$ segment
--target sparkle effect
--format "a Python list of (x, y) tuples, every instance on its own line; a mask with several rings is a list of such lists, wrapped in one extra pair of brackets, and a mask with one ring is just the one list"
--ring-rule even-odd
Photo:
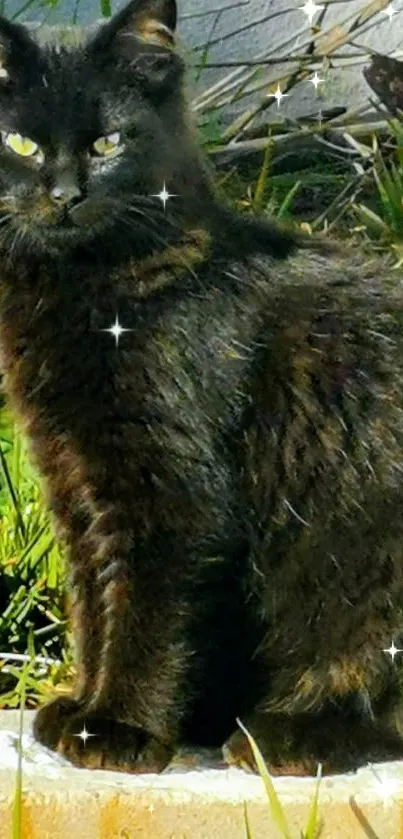
[(402, 785), (402, 781), (397, 778), (387, 777), (386, 775), (382, 774), (371, 764), (367, 765), (374, 775), (376, 790), (382, 799), (382, 804), (385, 809), (387, 805), (390, 805), (390, 801), (396, 793), (398, 789), (400, 789)]
[(398, 10), (393, 9), (392, 3), (390, 3), (386, 9), (382, 10), (382, 14), (386, 15), (389, 17), (389, 21), (391, 22), (394, 15), (398, 13)]
[(270, 93), (266, 95), (269, 97), (274, 97), (277, 101), (277, 107), (279, 107), (282, 99), (290, 95), (288, 94), (283, 94), (281, 91), (279, 84), (278, 83), (275, 93)]
[(115, 323), (111, 327), (102, 329), (99, 331), (103, 331), (111, 333), (115, 338), (116, 342), (116, 346), (118, 346), (119, 339), (122, 333), (127, 332), (134, 331), (133, 329), (127, 328), (121, 326), (118, 319), (118, 315), (116, 315)]
[(152, 194), (151, 197), (155, 197), (159, 198), (162, 202), (164, 207), (164, 212), (166, 208), (166, 204), (169, 199), (173, 197), (178, 197), (174, 194), (170, 194), (168, 190), (167, 192), (165, 180), (163, 184), (163, 188), (159, 193), (155, 194)]
[(313, 18), (317, 12), (324, 9), (324, 5), (318, 5), (312, 0), (307, 0), (304, 6), (299, 7), (302, 12), (307, 15), (310, 26), (312, 24)]
[(391, 657), (393, 663), (395, 658), (398, 652), (403, 652), (403, 649), (400, 649), (396, 647), (393, 640), (392, 639), (392, 643), (390, 647), (382, 650), (383, 652), (388, 653)]
[(81, 738), (84, 746), (85, 747), (87, 739), (97, 735), (89, 733), (86, 728), (84, 722), (84, 725), (82, 731), (74, 735), (74, 736), (79, 737)]
[(316, 91), (319, 85), (320, 84), (325, 82), (325, 80), (320, 78), (317, 72), (318, 71), (315, 71), (314, 76), (308, 80), (315, 88)]

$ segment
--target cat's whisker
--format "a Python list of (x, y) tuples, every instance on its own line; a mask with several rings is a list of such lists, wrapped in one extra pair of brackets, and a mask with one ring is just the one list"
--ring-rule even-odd
[(0, 220), (0, 240), (3, 251), (7, 246), (7, 240), (12, 236), (13, 232), (9, 225), (6, 224), (7, 221), (10, 221), (10, 217), (4, 220), (4, 224), (1, 224), (2, 220)]
[(7, 239), (11, 238), (11, 242), (8, 254), (8, 259), (14, 253), (15, 249), (15, 243), (18, 236), (18, 229), (10, 228), (9, 222), (15, 218), (15, 213), (8, 213), (0, 216), (0, 240), (3, 250), (7, 245)]
[(18, 245), (23, 243), (26, 238), (26, 235), (28, 231), (29, 227), (25, 224), (18, 227), (16, 230), (9, 249), (8, 257), (11, 262), (12, 258), (16, 251)]
[(159, 235), (152, 229), (145, 224), (139, 221), (133, 221), (122, 215), (119, 220), (129, 226), (132, 231), (141, 230), (145, 232), (149, 237), (160, 243), (165, 247), (170, 243), (167, 240)]
[(131, 212), (142, 216), (151, 222), (157, 224), (158, 222), (152, 218), (149, 214), (135, 205), (129, 205), (127, 209), (128, 212)]
[(159, 231), (161, 227), (159, 222), (151, 217), (150, 215), (143, 211), (138, 208), (128, 207), (128, 212), (136, 215), (141, 216), (146, 220), (147, 224), (156, 227)]
[(142, 207), (146, 208), (149, 212), (149, 216), (153, 218), (157, 224), (168, 224), (182, 230), (182, 226), (173, 216), (171, 211), (169, 214), (153, 201), (146, 196), (135, 196), (135, 203), (131, 203), (129, 206), (130, 209), (139, 209)]
[[(140, 216), (144, 217), (149, 225), (156, 226), (161, 233), (161, 222), (154, 218), (149, 214), (141, 210), (135, 206), (131, 206), (127, 208), (127, 212)], [(173, 223), (169, 222), (170, 226), (182, 234), (184, 228), (178, 224)], [(169, 240), (161, 237), (159, 232), (157, 240), (163, 242), (165, 246), (170, 244)]]
[[(165, 246), (169, 244), (168, 240), (155, 231), (151, 225), (158, 224), (155, 220), (149, 217), (147, 213), (135, 206), (130, 205), (126, 207), (116, 216), (117, 220), (122, 221), (131, 226), (134, 230), (140, 226), (147, 231), (147, 233)], [(143, 218), (146, 222), (142, 222), (128, 217), (129, 213), (135, 216)], [(158, 226), (159, 232), (160, 230), (160, 226)]]

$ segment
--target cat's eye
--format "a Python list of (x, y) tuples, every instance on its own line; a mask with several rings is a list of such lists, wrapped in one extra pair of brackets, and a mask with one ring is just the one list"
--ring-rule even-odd
[(29, 138), (14, 132), (10, 133), (2, 132), (2, 139), (4, 144), (17, 154), (24, 157), (31, 157), (37, 154), (39, 150), (39, 145)]
[(98, 156), (107, 156), (115, 152), (119, 149), (120, 143), (120, 132), (115, 132), (108, 135), (102, 136), (97, 139), (93, 144), (92, 148)]

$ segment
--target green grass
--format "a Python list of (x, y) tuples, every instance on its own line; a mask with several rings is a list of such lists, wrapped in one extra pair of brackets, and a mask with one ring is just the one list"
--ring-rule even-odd
[[(43, 500), (39, 479), (29, 461), (26, 444), (4, 406), (0, 411), (0, 466), (1, 472), (0, 495), (0, 655), (0, 707), (19, 707), (23, 685), (23, 668), (18, 657), (24, 656), (55, 660), (47, 671), (47, 682), (43, 682), (43, 662), (31, 669), (24, 685), (26, 704), (32, 707), (43, 701), (48, 690), (68, 675), (71, 664), (67, 646), (64, 582), (65, 573), (63, 555), (55, 542), (49, 516)], [(32, 634), (32, 649), (28, 651), (28, 636)], [(17, 658), (4, 659), (7, 654)]]
[(351, 201), (347, 210), (355, 223), (352, 232), (360, 232), (364, 241), (372, 243), (375, 249), (389, 249), (398, 257), (394, 268), (400, 268), (403, 261), (403, 126), (396, 118), (388, 122), (389, 130), (389, 140), (381, 149), (377, 137), (373, 134), (371, 146), (361, 144), (364, 159), (369, 160), (370, 165), (367, 169), (363, 186), (365, 190), (365, 200), (357, 200), (360, 196)]
[[(269, 772), (257, 744), (252, 736), (238, 719), (238, 724), (247, 737), (250, 744), (259, 774), (262, 779), (267, 796), (272, 820), (277, 828), (283, 839), (293, 839), (292, 835), (287, 822), (286, 816), (276, 792)], [(319, 792), (322, 769), (320, 763), (318, 766), (317, 781), (314, 795), (311, 804), (306, 825), (300, 832), (300, 839), (319, 839), (321, 828), (318, 822), (318, 810)], [(246, 804), (245, 807), (245, 821), (246, 825), (247, 839), (252, 839), (247, 814)]]
[(380, 148), (377, 138), (373, 136), (372, 155), (372, 174), (376, 187), (373, 198), (374, 209), (363, 203), (356, 203), (354, 207), (358, 218), (365, 226), (369, 235), (383, 243), (401, 250), (403, 239), (403, 128), (396, 119), (389, 122), (392, 140), (388, 155)]
[(25, 706), (26, 690), (26, 678), (28, 674), (30, 665), (23, 666), (20, 703), (19, 731), (17, 749), (18, 747), (18, 757), (15, 784), (13, 805), (12, 826), (12, 839), (21, 839), (22, 831), (22, 758), (23, 754), (22, 745), (23, 723), (23, 715)]

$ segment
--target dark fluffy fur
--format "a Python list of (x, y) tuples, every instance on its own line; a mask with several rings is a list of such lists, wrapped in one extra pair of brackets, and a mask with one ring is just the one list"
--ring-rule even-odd
[[(178, 742), (223, 745), (228, 761), (252, 761), (244, 736), (235, 730), (237, 715), (246, 723), (275, 771), (314, 771), (320, 759), (328, 772), (402, 754), (402, 686), (398, 668), (384, 652), (402, 628), (403, 580), (403, 294), (399, 274), (370, 257), (320, 253), (320, 247), (266, 222), (238, 217), (216, 201), (207, 166), (194, 138), (183, 97), (182, 62), (173, 45), (176, 12), (174, 0), (137, 0), (84, 40), (56, 50), (40, 34), (0, 21), (1, 58), (8, 75), (0, 80), (0, 129), (29, 137), (44, 150), (44, 162), (18, 156), (4, 144), (0, 151), (0, 340), (2, 371), (9, 400), (31, 440), (33, 455), (42, 473), (57, 532), (68, 544), (78, 675), (75, 698), (57, 699), (36, 714), (35, 737), (80, 765), (140, 771), (164, 768)], [(121, 154), (101, 162), (87, 153), (96, 137), (120, 130), (124, 145)], [(117, 346), (107, 331), (117, 316), (127, 331)], [(165, 211), (157, 197), (164, 181), (172, 194)], [(75, 735), (84, 725), (98, 735), (84, 743)]]

